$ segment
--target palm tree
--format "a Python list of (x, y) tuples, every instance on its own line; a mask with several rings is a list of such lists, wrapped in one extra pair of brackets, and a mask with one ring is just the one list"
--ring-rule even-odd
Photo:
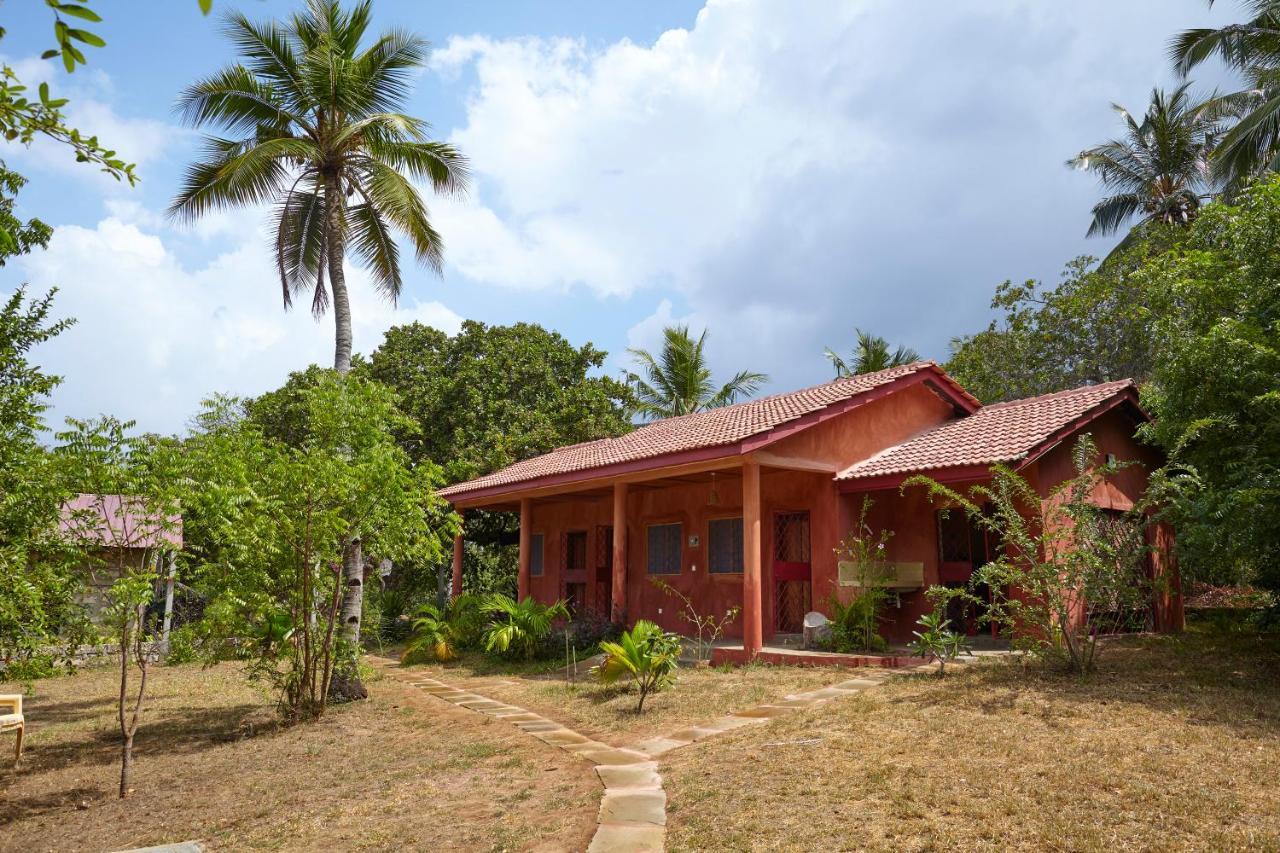
[(628, 349), (642, 374), (627, 372), (626, 378), (637, 398), (637, 411), (644, 416), (656, 419), (679, 416), (731, 404), (740, 396), (751, 396), (769, 379), (765, 374), (742, 370), (721, 387), (716, 389), (703, 352), (708, 333), (704, 330), (698, 339), (692, 339), (687, 324), (664, 328), (664, 346), (656, 357), (645, 349)]
[(312, 0), (286, 23), (255, 24), (239, 13), (228, 14), (225, 31), (243, 59), (184, 89), (178, 105), (184, 119), (193, 126), (221, 128), (227, 136), (209, 136), (203, 158), (188, 168), (182, 188), (169, 209), (171, 217), (190, 222), (212, 211), (268, 203), (275, 204), (273, 249), (286, 310), (295, 294), (310, 290), (312, 311), (320, 316), (332, 304), (335, 321), (335, 370), (344, 374), (350, 369), (352, 341), (351, 315), (343, 264), (349, 248), (371, 272), (375, 286), (393, 304), (403, 288), (395, 233), (407, 238), (418, 259), (438, 272), (442, 264), (442, 240), (428, 219), (426, 207), (412, 179), (426, 181), (438, 192), (453, 193), (465, 190), (468, 178), (465, 159), (450, 145), (429, 139), (425, 122), (396, 111), (405, 103), (414, 74), (427, 61), (428, 43), (399, 29), (385, 32), (361, 48), (372, 10), (367, 0), (345, 13), (336, 0)]
[(1125, 135), (1089, 149), (1066, 162), (1068, 166), (1093, 173), (1111, 194), (1095, 205), (1087, 236), (1113, 234), (1135, 215), (1142, 214), (1145, 220), (1184, 225), (1194, 219), (1203, 201), (1213, 196), (1218, 188), (1210, 167), (1210, 156), (1222, 127), (1222, 106), (1216, 98), (1196, 103), (1188, 93), (1189, 82), (1168, 93), (1154, 88), (1146, 113), (1138, 120), (1121, 105), (1112, 104), (1125, 124)]
[(830, 348), (826, 348), (824, 353), (831, 362), (838, 378), (868, 373), (908, 364), (920, 360), (919, 354), (912, 348), (900, 346), (890, 352), (890, 344), (885, 338), (873, 335), (860, 329), (855, 329), (857, 344), (847, 361)]
[[(429, 44), (412, 34), (392, 29), (361, 48), (372, 13), (368, 0), (345, 13), (336, 0), (310, 0), (305, 10), (284, 23), (255, 24), (239, 12), (227, 15), (225, 31), (243, 59), (183, 90), (178, 106), (185, 120), (193, 126), (220, 128), (228, 135), (207, 137), (204, 159), (192, 164), (169, 211), (172, 217), (190, 222), (212, 211), (268, 203), (275, 204), (274, 253), (286, 310), (295, 294), (310, 290), (312, 312), (319, 316), (332, 304), (335, 321), (335, 371), (345, 375), (351, 366), (352, 324), (344, 267), (348, 247), (370, 269), (376, 288), (394, 304), (402, 288), (396, 232), (408, 239), (419, 261), (441, 271), (443, 243), (429, 221), (426, 206), (411, 179), (427, 181), (437, 192), (463, 192), (468, 180), (465, 159), (450, 145), (428, 139), (426, 123), (396, 110), (405, 103), (414, 74), (425, 64)], [(353, 650), (359, 639), (364, 567), (358, 541), (344, 548), (343, 636)], [(338, 692), (362, 695), (358, 681), (343, 679)]]
[(1246, 0), (1245, 5), (1253, 14), (1246, 22), (1216, 29), (1202, 28), (1185, 30), (1170, 42), (1169, 53), (1177, 72), (1184, 77), (1199, 64), (1214, 56), (1243, 76), (1246, 89), (1213, 99), (1222, 115), (1238, 119), (1237, 123), (1222, 135), (1213, 158), (1214, 175), (1224, 184), (1228, 194), (1234, 194), (1253, 176), (1280, 168), (1280, 0)]

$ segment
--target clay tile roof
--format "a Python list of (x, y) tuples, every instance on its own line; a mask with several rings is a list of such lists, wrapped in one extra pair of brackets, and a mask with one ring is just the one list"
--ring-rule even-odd
[(81, 493), (62, 504), (59, 524), (62, 531), (80, 539), (95, 542), (104, 546), (142, 549), (165, 546), (181, 549), (183, 545), (183, 521), (181, 515), (173, 515), (166, 518), (148, 510), (141, 497), (112, 494), (101, 495)]
[(1024, 399), (989, 405), (968, 416), (943, 423), (851, 466), (836, 477), (839, 481), (958, 467), (1014, 462), (1022, 459), (1061, 430), (1126, 390), (1136, 387), (1132, 380), (1125, 379)]
[(877, 372), (839, 379), (830, 383), (688, 415), (653, 422), (624, 435), (565, 447), (512, 465), (476, 479), (443, 488), (439, 494), (446, 497), (498, 486), (511, 485), (550, 476), (590, 470), (617, 464), (661, 457), (680, 452), (731, 445), (832, 405), (843, 402), (923, 370), (933, 371), (958, 395), (977, 403), (931, 361), (918, 362)]

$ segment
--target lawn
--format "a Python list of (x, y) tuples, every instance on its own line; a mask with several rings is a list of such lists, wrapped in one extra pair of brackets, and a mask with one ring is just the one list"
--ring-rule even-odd
[[(647, 698), (643, 714), (636, 715), (637, 694), (624, 682), (608, 687), (584, 675), (568, 685), (563, 675), (545, 672), (545, 667), (514, 667), (505, 673), (482, 655), (468, 653), (445, 665), (433, 664), (410, 668), (464, 689), (475, 683), (484, 695), (532, 710), (587, 735), (620, 746), (646, 737), (663, 734), (795, 693), (821, 687), (864, 674), (867, 670), (785, 667), (758, 665), (730, 669), (681, 667), (673, 687)], [(501, 678), (506, 683), (494, 683), (494, 678)]]
[(1280, 849), (1280, 641), (1200, 628), (1181, 636), (1124, 638), (1107, 647), (1096, 675), (1086, 680), (1015, 663), (985, 665), (941, 679), (925, 675), (901, 676), (858, 696), (678, 750), (662, 766), (668, 798), (668, 843), (671, 850), (993, 849), (1058, 850)]
[[(320, 723), (280, 728), (268, 697), (247, 683), (237, 665), (223, 664), (208, 671), (193, 665), (156, 668), (136, 746), (135, 795), (123, 803), (116, 798), (119, 751), (114, 709), (115, 673), (109, 669), (85, 670), (76, 675), (37, 682), (26, 707), (29, 723), (26, 757), (17, 772), (0, 758), (0, 850), (106, 850), (201, 838), (213, 849), (456, 849), (461, 850), (582, 849), (593, 831), (601, 788), (590, 768), (500, 722), (454, 707), (384, 676), (370, 683), (371, 701), (335, 708)], [(1, 757), (14, 741), (0, 737)], [(16, 685), (0, 685), (0, 692), (13, 692)]]

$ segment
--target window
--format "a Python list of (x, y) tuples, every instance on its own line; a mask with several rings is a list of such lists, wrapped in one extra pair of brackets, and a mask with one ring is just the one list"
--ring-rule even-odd
[(710, 520), (708, 528), (708, 568), (711, 573), (741, 573), (743, 569), (743, 522), (742, 517)]
[(531, 576), (542, 576), (544, 572), (544, 534), (540, 533), (535, 533), (530, 536), (529, 572)]
[(680, 573), (681, 563), (682, 526), (678, 523), (653, 525), (647, 527), (647, 572), (652, 575)]
[(970, 553), (971, 542), (969, 522), (964, 510), (957, 508), (937, 511), (937, 520), (939, 535), (939, 555), (942, 562), (969, 563), (971, 558)]

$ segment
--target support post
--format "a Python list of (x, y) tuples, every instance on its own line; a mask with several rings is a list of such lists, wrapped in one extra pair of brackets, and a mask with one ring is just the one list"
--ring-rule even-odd
[(612, 566), (610, 614), (611, 621), (617, 624), (625, 624), (626, 620), (627, 584), (626, 513), (628, 486), (625, 482), (616, 482), (613, 487), (612, 536)]
[(167, 568), (165, 583), (165, 600), (163, 617), (161, 646), (163, 654), (168, 655), (173, 606), (176, 571), (176, 551), (163, 552)]
[(762, 591), (761, 587), (762, 533), (760, 481), (760, 467), (757, 460), (747, 457), (743, 464), (743, 493), (742, 497), (743, 515), (743, 648), (747, 659), (755, 658), (762, 646)]
[(518, 600), (523, 600), (529, 596), (530, 582), (531, 532), (531, 500), (523, 497), (520, 502), (519, 545), (518, 580)]
[(463, 592), (463, 570), (464, 536), (461, 528), (454, 538), (453, 547), (452, 574), (452, 585), (451, 594), (454, 599), (458, 598)]

